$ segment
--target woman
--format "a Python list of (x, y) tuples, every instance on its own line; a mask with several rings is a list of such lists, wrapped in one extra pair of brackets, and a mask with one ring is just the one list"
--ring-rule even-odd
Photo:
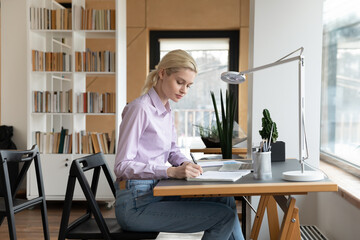
[[(234, 239), (243, 239), (233, 197), (205, 198), (153, 197), (153, 189), (159, 179), (176, 178), (180, 179), (199, 176), (203, 170), (199, 165), (194, 164), (181, 154), (176, 144), (176, 136), (169, 101), (178, 102), (187, 92), (194, 81), (197, 70), (196, 62), (187, 52), (180, 50), (173, 50), (163, 57), (157, 68), (148, 75), (143, 90), (143, 95), (127, 105), (124, 109), (122, 115), (123, 119), (120, 128), (118, 146), (114, 169), (117, 180), (116, 218), (123, 229), (133, 231), (171, 232), (185, 233), (204, 231), (203, 239), (215, 240)], [(165, 162), (169, 162), (173, 166), (168, 166)]]

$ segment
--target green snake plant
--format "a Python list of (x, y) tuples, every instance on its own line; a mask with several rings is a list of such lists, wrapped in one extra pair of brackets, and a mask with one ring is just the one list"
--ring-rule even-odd
[(221, 120), (217, 106), (215, 96), (213, 91), (211, 91), (211, 95), (215, 113), (218, 132), (222, 154), (223, 159), (232, 159), (232, 139), (233, 135), (234, 121), (236, 109), (237, 104), (232, 92), (231, 94), (227, 89), (226, 94), (225, 105), (223, 99), (222, 92), (220, 89), (221, 111)]

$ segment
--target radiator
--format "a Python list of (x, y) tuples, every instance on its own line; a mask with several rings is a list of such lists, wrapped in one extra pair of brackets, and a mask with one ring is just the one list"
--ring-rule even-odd
[(316, 226), (300, 226), (301, 238), (303, 240), (328, 240), (328, 238), (326, 238)]

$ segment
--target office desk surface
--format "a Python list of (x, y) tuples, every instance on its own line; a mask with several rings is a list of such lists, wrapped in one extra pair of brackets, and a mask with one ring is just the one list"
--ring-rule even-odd
[(242, 195), (242, 196), (271, 194), (272, 195), (281, 194), (279, 195), (305, 194), (308, 192), (318, 192), (337, 191), (337, 185), (331, 181), (327, 179), (321, 181), (303, 182), (293, 182), (282, 180), (282, 172), (292, 170), (300, 170), (300, 165), (297, 159), (288, 159), (284, 162), (272, 162), (272, 180), (255, 180), (253, 177), (253, 172), (243, 177), (239, 180), (235, 182), (189, 182), (185, 180), (167, 179), (169, 180), (161, 180), (154, 189), (154, 196), (166, 196), (179, 195), (183, 196), (210, 195)]

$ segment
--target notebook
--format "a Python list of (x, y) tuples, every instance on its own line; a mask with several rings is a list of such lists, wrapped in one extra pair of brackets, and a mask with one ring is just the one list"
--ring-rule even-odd
[(206, 171), (201, 175), (195, 178), (187, 178), (187, 181), (225, 181), (234, 182), (238, 180), (242, 177), (250, 173), (252, 171), (248, 170), (240, 170), (242, 171), (230, 172), (210, 171)]
[(229, 172), (245, 170), (253, 170), (253, 165), (252, 163), (240, 162), (233, 162), (229, 163), (225, 162), (218, 171), (223, 172)]
[(251, 170), (253, 169), (253, 165), (252, 162), (240, 161), (231, 160), (228, 160), (224, 161), (198, 161), (198, 164), (202, 167), (204, 168), (209, 167), (221, 167), (219, 171), (228, 171), (247, 170)]

